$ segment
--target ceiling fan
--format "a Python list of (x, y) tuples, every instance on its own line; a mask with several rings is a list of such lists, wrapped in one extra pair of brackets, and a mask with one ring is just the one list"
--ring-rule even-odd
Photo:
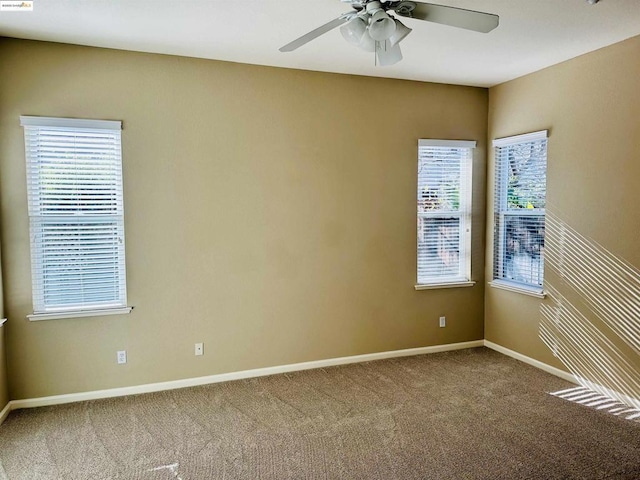
[(280, 52), (290, 52), (339, 26), (343, 37), (350, 43), (370, 52), (375, 52), (376, 63), (382, 66), (392, 65), (401, 60), (402, 56), (399, 44), (412, 30), (389, 13), (394, 13), (402, 17), (428, 21), (484, 33), (488, 33), (499, 25), (499, 19), (497, 15), (458, 8), (415, 1), (371, 0), (340, 0), (351, 5), (352, 10), (296, 39), (280, 48)]

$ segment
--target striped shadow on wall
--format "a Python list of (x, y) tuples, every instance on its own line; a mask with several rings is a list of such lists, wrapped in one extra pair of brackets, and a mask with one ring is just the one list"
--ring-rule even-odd
[(546, 225), (545, 264), (548, 268), (545, 282), (546, 300), (541, 304), (540, 337), (557, 358), (561, 360), (582, 386), (634, 408), (640, 408), (640, 330), (640, 271), (632, 265), (613, 254), (602, 246), (573, 229), (554, 214), (547, 213)]

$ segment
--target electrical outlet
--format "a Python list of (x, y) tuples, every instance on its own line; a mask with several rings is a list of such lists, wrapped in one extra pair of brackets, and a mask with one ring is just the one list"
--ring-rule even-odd
[(198, 356), (202, 356), (204, 353), (203, 343), (196, 343), (195, 346), (195, 355)]
[(126, 364), (127, 362), (127, 352), (125, 351), (117, 351), (117, 363), (120, 364)]
[(439, 319), (439, 326), (442, 328), (446, 327), (446, 318), (445, 316), (441, 316)]

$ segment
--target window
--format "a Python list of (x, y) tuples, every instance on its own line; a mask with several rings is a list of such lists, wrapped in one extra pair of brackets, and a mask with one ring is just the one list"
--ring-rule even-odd
[(30, 223), (33, 302), (34, 314), (28, 317), (33, 320), (119, 313), (128, 313), (126, 293), (123, 194), (121, 148), (121, 122), (21, 116), (21, 124), (24, 128), (27, 171), (28, 206)]
[(495, 167), (494, 260), (493, 284), (527, 289), (541, 293), (543, 283), (546, 189), (547, 145), (547, 131), (539, 132), (494, 140), (495, 154)]
[(417, 290), (421, 287), (473, 284), (470, 280), (471, 266), (470, 252), (471, 240), (471, 185), (472, 151), (477, 142), (472, 141), (422, 140), (418, 143), (417, 228)]

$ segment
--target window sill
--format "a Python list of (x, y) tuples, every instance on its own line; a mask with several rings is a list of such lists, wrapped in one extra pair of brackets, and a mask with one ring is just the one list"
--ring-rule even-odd
[(31, 321), (53, 320), (58, 319), (63, 319), (87, 317), (113, 315), (128, 314), (132, 311), (133, 307), (122, 307), (120, 308), (99, 309), (80, 311), (73, 311), (49, 313), (33, 314), (27, 315), (27, 318)]
[(452, 282), (429, 284), (419, 284), (414, 286), (415, 290), (423, 290), (440, 289), (449, 288), (468, 287), (472, 287), (477, 283), (474, 281), (461, 281), (459, 282)]
[(522, 294), (531, 296), (542, 299), (546, 297), (546, 293), (541, 289), (533, 287), (529, 288), (503, 281), (495, 280), (488, 283), (491, 287), (509, 291)]

